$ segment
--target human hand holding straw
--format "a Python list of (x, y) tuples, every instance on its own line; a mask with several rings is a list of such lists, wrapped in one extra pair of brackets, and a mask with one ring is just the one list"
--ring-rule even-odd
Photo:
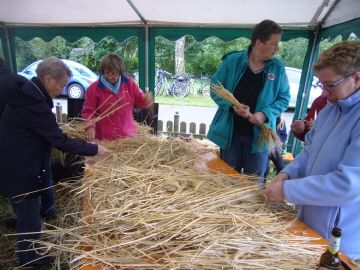
[(239, 111), (239, 115), (244, 116), (249, 119), (250, 122), (261, 126), (261, 130), (260, 137), (257, 143), (260, 147), (263, 147), (265, 143), (270, 146), (269, 148), (271, 152), (274, 149), (279, 149), (282, 145), (281, 141), (273, 129), (268, 126), (264, 124), (265, 118), (266, 119), (265, 115), (261, 112), (257, 112), (253, 114), (251, 114), (247, 105), (242, 104), (235, 98), (231, 92), (229, 92), (220, 82), (217, 84), (211, 84), (211, 91), (218, 96), (231, 103), (234, 107), (234, 112)]
[(240, 116), (249, 120), (252, 124), (259, 125), (263, 124), (265, 122), (266, 118), (265, 114), (262, 112), (257, 112), (253, 114), (251, 114), (248, 106), (244, 105), (243, 104), (243, 108), (241, 109), (234, 107), (234, 111)]

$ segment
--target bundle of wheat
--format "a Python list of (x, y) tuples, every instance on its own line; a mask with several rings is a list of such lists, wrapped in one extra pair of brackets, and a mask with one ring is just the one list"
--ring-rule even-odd
[[(261, 148), (266, 144), (268, 145), (270, 150), (272, 150), (281, 149), (282, 145), (281, 141), (274, 130), (268, 126), (264, 124), (261, 124), (261, 130), (260, 137), (257, 143)], [(244, 105), (239, 102), (233, 95), (233, 94), (226, 89), (225, 90), (224, 86), (220, 83), (216, 84), (212, 84), (211, 87), (211, 91), (213, 92), (220, 97), (229, 102), (236, 108), (234, 109), (243, 109)], [(251, 113), (250, 116), (252, 116)]]
[[(128, 268), (133, 269), (301, 269), (315, 267), (323, 248), (310, 243), (311, 238), (289, 234), (283, 230), (290, 227), (296, 215), (291, 207), (284, 203), (269, 203), (263, 195), (257, 185), (241, 176), (231, 176), (201, 172), (192, 168), (199, 153), (188, 144), (174, 140), (159, 139), (148, 134), (131, 139), (121, 140), (117, 142), (101, 142), (108, 148), (113, 150), (112, 154), (94, 159), (94, 164), (88, 168), (82, 183), (64, 183), (66, 189), (71, 186), (72, 192), (63, 192), (67, 202), (58, 201), (59, 219), (55, 221), (53, 230), (43, 231), (49, 240), (42, 242), (57, 258), (58, 262), (67, 262), (72, 269), (79, 269), (85, 265), (91, 265), (106, 269)], [(81, 202), (84, 197), (86, 206), (81, 215)], [(284, 217), (293, 217), (292, 221), (285, 221)]]

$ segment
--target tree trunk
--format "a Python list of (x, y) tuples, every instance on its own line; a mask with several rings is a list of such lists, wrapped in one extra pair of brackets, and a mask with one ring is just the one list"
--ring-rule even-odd
[(184, 55), (185, 45), (185, 36), (182, 37), (176, 41), (175, 48), (175, 70), (176, 74), (185, 74), (185, 59)]

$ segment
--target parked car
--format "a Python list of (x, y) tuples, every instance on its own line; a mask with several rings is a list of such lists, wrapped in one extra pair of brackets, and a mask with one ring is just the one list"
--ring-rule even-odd
[[(71, 70), (73, 75), (70, 79), (68, 83), (64, 88), (63, 95), (67, 95), (70, 98), (78, 99), (80, 98), (84, 98), (86, 89), (88, 88), (90, 84), (98, 79), (98, 76), (88, 68), (81, 64), (71, 60), (61, 59)], [(20, 72), (18, 74), (23, 76), (30, 80), (33, 77), (37, 75), (36, 72), (37, 65), (43, 60), (39, 60), (31, 64), (24, 69)]]
[[(289, 108), (295, 108), (298, 94), (299, 91), (300, 81), (302, 70), (295, 68), (289, 67), (285, 67), (289, 82), (290, 86), (290, 92), (291, 96), (289, 104)], [(309, 109), (314, 100), (315, 99), (319, 96), (320, 96), (322, 92), (321, 88), (317, 87), (316, 84), (318, 82), (318, 78), (314, 76), (313, 78), (311, 90), (310, 91), (310, 95), (307, 108), (308, 107)]]

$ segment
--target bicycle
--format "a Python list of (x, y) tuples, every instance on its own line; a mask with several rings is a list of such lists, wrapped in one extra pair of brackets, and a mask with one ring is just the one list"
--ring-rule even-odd
[(185, 75), (175, 75), (173, 76), (172, 77), (173, 81), (172, 82), (167, 90), (167, 95), (171, 94), (175, 97), (178, 98), (182, 98), (186, 97), (189, 93), (190, 88), (189, 77)]
[(157, 77), (155, 84), (154, 93), (155, 91), (155, 96), (162, 95), (167, 85), (167, 80), (166, 75), (170, 75), (172, 74), (166, 71), (161, 69), (157, 69), (156, 72), (156, 79)]
[(199, 87), (197, 89), (197, 94), (202, 96), (206, 98), (210, 97), (210, 83), (208, 82), (208, 78), (204, 76), (200, 75), (200, 80), (196, 82), (200, 83)]

